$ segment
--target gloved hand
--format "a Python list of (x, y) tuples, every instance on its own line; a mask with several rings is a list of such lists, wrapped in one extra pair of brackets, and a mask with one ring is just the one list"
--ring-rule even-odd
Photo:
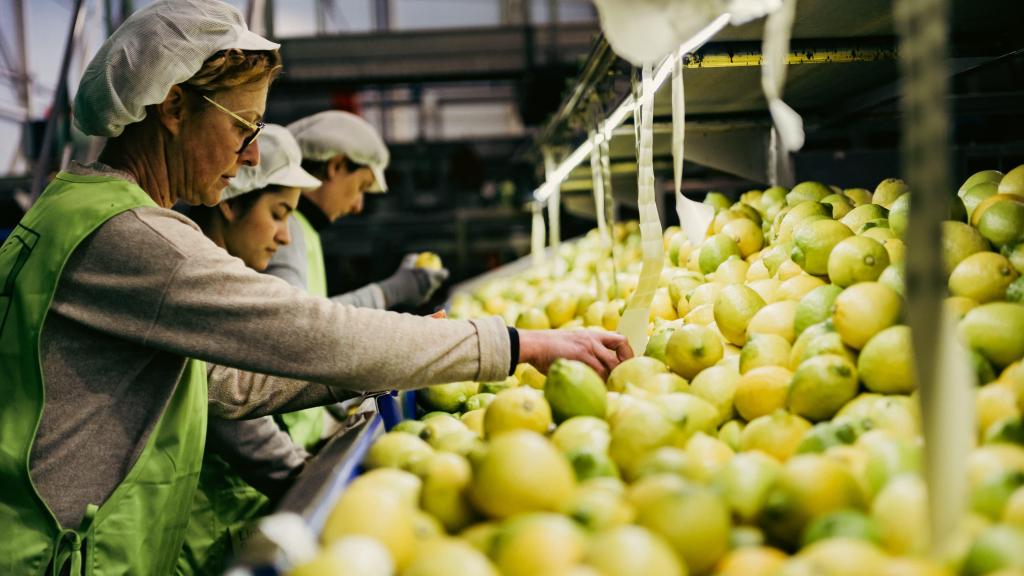
[(416, 306), (425, 303), (449, 276), (449, 272), (446, 268), (436, 269), (415, 268), (417, 253), (406, 255), (398, 269), (390, 277), (378, 283), (384, 295), (386, 305), (389, 309), (399, 305), (407, 305)]

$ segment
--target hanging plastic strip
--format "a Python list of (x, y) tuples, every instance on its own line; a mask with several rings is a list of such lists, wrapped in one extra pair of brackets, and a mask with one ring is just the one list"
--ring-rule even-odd
[(616, 219), (615, 203), (613, 193), (610, 162), (609, 142), (610, 138), (603, 130), (603, 136), (598, 146), (600, 153), (600, 163), (604, 194), (604, 203), (606, 224), (609, 232), (608, 239), (608, 252), (610, 256), (611, 268), (611, 284), (614, 294), (619, 294), (617, 266), (615, 258), (615, 248), (614, 235)]
[(548, 231), (548, 240), (552, 249), (554, 261), (554, 267), (551, 272), (557, 277), (564, 273), (564, 263), (559, 255), (560, 241), (560, 197), (561, 181), (554, 181), (554, 175), (558, 165), (553, 150), (549, 148), (544, 150), (544, 155), (546, 178), (550, 187), (550, 193), (547, 199)]
[(902, 165), (913, 194), (907, 231), (906, 284), (906, 304), (913, 345), (925, 443), (925, 473), (928, 489), (931, 553), (939, 558), (957, 541), (967, 507), (968, 480), (966, 474), (967, 459), (975, 438), (973, 391), (975, 376), (969, 367), (967, 354), (957, 340), (953, 320), (942, 303), (946, 288), (940, 245), (941, 224), (948, 213), (950, 182), (949, 76), (947, 38), (951, 3), (947, 0), (897, 0), (894, 4), (894, 19), (899, 38), (899, 58), (902, 83)]
[(603, 138), (602, 131), (598, 129), (589, 134), (595, 144), (592, 148), (590, 154), (590, 166), (592, 178), (592, 189), (595, 206), (595, 214), (598, 226), (599, 244), (601, 249), (600, 256), (596, 263), (595, 274), (596, 285), (598, 297), (602, 300), (607, 293), (604, 280), (607, 267), (606, 261), (609, 257), (610, 238), (606, 220), (605, 197), (601, 164), (600, 142)]
[(545, 259), (546, 232), (543, 211), (543, 205), (539, 202), (530, 202), (532, 214), (531, 229), (531, 258), (533, 267), (538, 270), (544, 266)]
[(649, 322), (650, 306), (659, 281), (664, 263), (664, 248), (661, 223), (657, 208), (653, 162), (653, 126), (654, 102), (652, 65), (645, 65), (642, 70), (640, 143), (638, 158), (638, 202), (643, 260), (637, 286), (619, 322), (619, 333), (627, 338), (635, 354), (640, 355), (644, 353), (649, 337), (647, 330)]
[[(761, 83), (768, 105), (774, 128), (777, 132), (779, 145), (773, 148), (774, 153), (769, 159), (770, 166), (777, 167), (780, 162), (788, 162), (790, 153), (800, 150), (803, 146), (805, 137), (802, 117), (782, 100), (782, 96), (786, 80), (790, 40), (796, 9), (796, 0), (784, 0), (780, 9), (770, 14), (765, 23), (762, 51), (763, 57)], [(769, 168), (777, 179), (780, 171), (776, 168)], [(778, 184), (772, 180), (771, 185)], [(790, 171), (782, 169), (783, 173)]]
[(675, 210), (683, 232), (693, 247), (697, 247), (705, 237), (714, 216), (714, 210), (712, 206), (696, 202), (685, 197), (682, 190), (682, 181), (684, 157), (685, 125), (685, 99), (682, 60), (685, 55), (681, 46), (674, 58), (672, 72), (672, 147), (675, 200)]

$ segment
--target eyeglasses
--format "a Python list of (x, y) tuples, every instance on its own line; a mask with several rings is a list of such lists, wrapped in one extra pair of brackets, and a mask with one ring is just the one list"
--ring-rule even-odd
[(207, 96), (203, 94), (203, 98), (218, 109), (227, 114), (247, 128), (252, 131), (243, 141), (240, 148), (235, 153), (239, 155), (243, 153), (252, 142), (256, 140), (261, 133), (265, 126), (265, 122), (259, 121), (253, 123), (247, 120), (218, 103)]

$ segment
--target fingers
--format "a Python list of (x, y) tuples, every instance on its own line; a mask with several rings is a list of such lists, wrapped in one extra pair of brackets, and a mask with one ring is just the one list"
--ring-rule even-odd
[(591, 340), (591, 348), (595, 356), (601, 363), (604, 368), (603, 372), (599, 372), (604, 378), (612, 371), (619, 362), (616, 352), (608, 348), (599, 340)]

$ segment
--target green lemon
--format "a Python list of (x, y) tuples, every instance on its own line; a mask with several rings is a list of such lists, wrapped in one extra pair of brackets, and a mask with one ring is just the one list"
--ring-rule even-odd
[(872, 196), (872, 203), (889, 209), (896, 199), (909, 192), (909, 188), (903, 180), (892, 178), (888, 178), (879, 183)]
[(804, 223), (797, 227), (794, 236), (794, 247), (791, 253), (791, 258), (809, 274), (820, 276), (827, 274), (829, 257), (832, 250), (842, 240), (853, 236), (853, 232), (845, 225), (840, 222), (828, 219), (823, 219)]
[(873, 220), (887, 217), (888, 211), (880, 205), (874, 204), (864, 204), (856, 207), (839, 220), (851, 230), (859, 231), (864, 225)]
[(543, 395), (550, 406), (555, 421), (559, 423), (576, 416), (588, 416), (603, 417), (606, 412), (606, 390), (603, 380), (594, 370), (585, 364), (575, 360), (557, 359), (549, 369)]
[(1007, 366), (1024, 356), (1024, 305), (1014, 303), (996, 302), (981, 305), (969, 311), (959, 324), (958, 328), (962, 338), (972, 348), (977, 351), (999, 368)]
[(962, 197), (964, 193), (975, 185), (985, 182), (991, 182), (997, 184), (1002, 180), (1003, 174), (996, 170), (985, 170), (976, 173), (967, 178), (958, 190), (958, 197)]
[(857, 361), (858, 373), (866, 388), (871, 391), (886, 394), (909, 394), (917, 388), (914, 378), (913, 355), (910, 328), (904, 325), (896, 325), (882, 330), (870, 339), (861, 351)]
[(807, 181), (798, 184), (792, 188), (790, 192), (786, 195), (786, 203), (790, 206), (794, 206), (799, 203), (805, 201), (811, 201), (818, 202), (830, 195), (834, 192), (827, 186), (819, 182)]
[(833, 305), (838, 295), (842, 292), (842, 288), (833, 284), (816, 287), (799, 300), (794, 319), (794, 334), (799, 337), (809, 326), (823, 322), (831, 318)]
[(793, 374), (787, 397), (787, 405), (790, 411), (811, 421), (820, 421), (833, 417), (840, 408), (856, 396), (858, 385), (856, 366), (847, 358), (832, 354), (825, 354), (812, 357), (801, 363)]
[(969, 189), (965, 191), (961, 198), (967, 214), (968, 220), (970, 221), (976, 208), (986, 199), (999, 193), (998, 188), (998, 184), (991, 182), (982, 182), (973, 186)]
[(700, 247), (698, 260), (700, 271), (704, 274), (712, 274), (724, 262), (731, 257), (741, 258), (742, 254), (737, 244), (729, 236), (720, 233), (714, 235), (706, 240)]
[(888, 253), (882, 244), (869, 238), (861, 236), (850, 236), (836, 244), (829, 256), (827, 267), (828, 275), (832, 283), (845, 288), (856, 283), (876, 280), (890, 263)]

